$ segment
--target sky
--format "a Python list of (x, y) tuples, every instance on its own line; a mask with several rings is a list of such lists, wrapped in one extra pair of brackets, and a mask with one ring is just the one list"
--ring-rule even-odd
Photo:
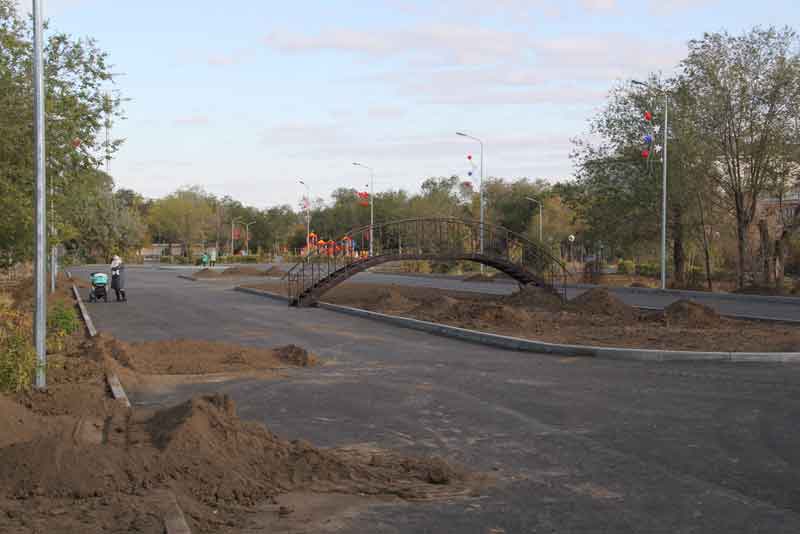
[(112, 135), (127, 140), (109, 167), (118, 187), (133, 188), (147, 197), (160, 197), (186, 185), (199, 185), (215, 195), (229, 195), (259, 209), (286, 203), (296, 207), (304, 190), (298, 178), (309, 184), (313, 196), (327, 198), (338, 186), (363, 189), (369, 178), (368, 170), (351, 165), (356, 160), (374, 168), (376, 191), (403, 189), (416, 192), (427, 176), (467, 175), (469, 153), (479, 160), (479, 143), (454, 135), (461, 130), (484, 140), (487, 177), (569, 180), (573, 171), (569, 156), (572, 139), (588, 134), (587, 120), (600, 109), (610, 88), (624, 80), (673, 71), (686, 51), (686, 41), (720, 29), (739, 33), (755, 25), (780, 25), (800, 20), (800, 8), (794, 0), (748, 0), (432, 0), (275, 1), (143, 0), (44, 0), (45, 14), (54, 29), (79, 37), (92, 36), (109, 55), (125, 105), (127, 119), (114, 125)]

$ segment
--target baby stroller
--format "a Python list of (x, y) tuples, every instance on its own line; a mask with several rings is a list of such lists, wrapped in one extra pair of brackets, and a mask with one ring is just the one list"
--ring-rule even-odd
[(102, 299), (106, 302), (108, 302), (108, 276), (104, 273), (93, 273), (90, 275), (91, 289), (89, 298), (90, 302), (96, 302)]

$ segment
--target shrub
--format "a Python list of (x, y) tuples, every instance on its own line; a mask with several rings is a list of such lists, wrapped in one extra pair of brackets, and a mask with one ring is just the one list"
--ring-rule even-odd
[(637, 273), (642, 276), (649, 277), (660, 277), (660, 266), (655, 264), (640, 264), (637, 268)]
[(631, 260), (625, 260), (621, 259), (617, 265), (617, 270), (618, 274), (629, 275), (634, 274), (636, 270), (635, 263)]
[(31, 337), (31, 322), (29, 317), (22, 313), (3, 306), (0, 310), (0, 391), (9, 392), (19, 392), (30, 387), (33, 374), (36, 367), (36, 356)]
[(47, 340), (48, 352), (60, 352), (65, 349), (67, 338), (74, 333), (80, 328), (80, 323), (76, 312), (74, 308), (65, 304), (64, 302), (58, 301), (52, 305), (48, 311), (48, 336)]

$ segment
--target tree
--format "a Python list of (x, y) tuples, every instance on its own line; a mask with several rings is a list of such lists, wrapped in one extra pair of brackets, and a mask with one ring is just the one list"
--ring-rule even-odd
[(209, 239), (213, 233), (215, 220), (215, 215), (207, 194), (200, 188), (195, 186), (181, 189), (162, 199), (156, 201), (150, 209), (148, 224), (151, 234), (155, 240), (163, 242), (180, 242), (184, 244), (185, 252), (188, 256), (192, 244), (198, 241)]
[(797, 134), (796, 118), (800, 107), (800, 40), (792, 29), (756, 28), (740, 36), (732, 36), (725, 32), (704, 35), (703, 39), (690, 41), (688, 57), (683, 62), (683, 75), (696, 102), (693, 120), (705, 145), (717, 159), (719, 172), (711, 176), (717, 181), (721, 200), (735, 216), (738, 249), (737, 285), (744, 286), (747, 269), (747, 234), (756, 214), (757, 204), (787, 157), (783, 140)]

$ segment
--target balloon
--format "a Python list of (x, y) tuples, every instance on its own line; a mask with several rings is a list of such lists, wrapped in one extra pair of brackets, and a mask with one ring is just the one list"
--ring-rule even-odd
[(644, 114), (645, 121), (650, 122), (652, 119), (652, 113), (648, 111)]
[(650, 135), (646, 135), (644, 138), (644, 143), (650, 145), (648, 144), (652, 144), (653, 140), (653, 137)]
[(80, 145), (81, 144), (81, 140), (80, 139), (76, 137), (71, 142), (72, 146), (77, 149)]
[(468, 160), (472, 160), (472, 156), (470, 153), (467, 157)]
[(646, 150), (643, 150), (641, 154), (643, 158), (649, 158), (650, 153), (649, 150), (645, 149)]

